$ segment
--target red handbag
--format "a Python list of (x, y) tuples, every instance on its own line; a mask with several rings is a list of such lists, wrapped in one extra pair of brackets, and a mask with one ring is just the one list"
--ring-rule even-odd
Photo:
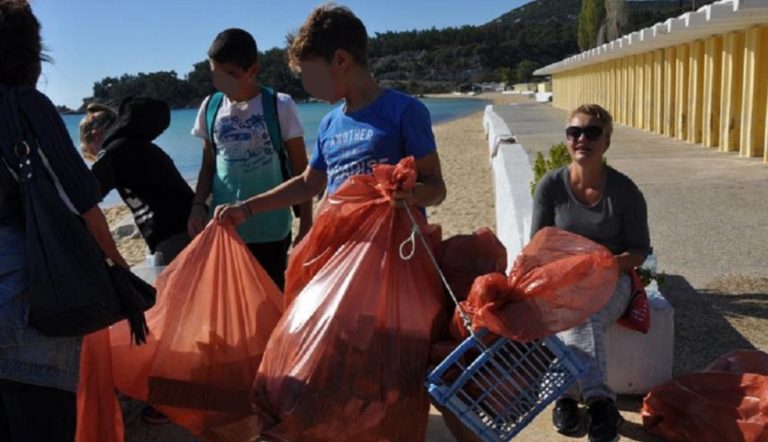
[(629, 273), (631, 279), (632, 293), (630, 304), (627, 310), (616, 322), (625, 327), (647, 334), (650, 328), (650, 313), (648, 299), (643, 283), (636, 270), (632, 268)]

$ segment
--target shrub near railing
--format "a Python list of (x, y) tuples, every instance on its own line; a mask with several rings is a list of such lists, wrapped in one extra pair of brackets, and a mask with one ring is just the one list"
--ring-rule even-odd
[(536, 154), (536, 159), (533, 165), (534, 179), (530, 184), (531, 195), (534, 194), (538, 183), (548, 171), (553, 170), (568, 165), (571, 161), (571, 157), (564, 142), (554, 145), (549, 149), (548, 158), (545, 158), (541, 151)]

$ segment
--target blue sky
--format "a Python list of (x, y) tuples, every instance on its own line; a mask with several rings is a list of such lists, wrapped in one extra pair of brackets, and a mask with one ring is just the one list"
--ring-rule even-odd
[[(323, 2), (314, 0), (31, 0), (32, 7), (43, 27), (43, 39), (55, 63), (45, 65), (38, 87), (57, 104), (79, 107), (84, 97), (91, 95), (93, 83), (105, 77), (173, 69), (181, 76), (190, 71), (194, 63), (205, 59), (207, 49), (217, 32), (229, 27), (239, 27), (252, 32), (262, 50), (283, 45), (286, 32), (298, 29), (312, 8)], [(336, 2), (350, 7), (365, 23), (369, 33), (454, 26), (483, 24), (531, 0), (348, 0)]]

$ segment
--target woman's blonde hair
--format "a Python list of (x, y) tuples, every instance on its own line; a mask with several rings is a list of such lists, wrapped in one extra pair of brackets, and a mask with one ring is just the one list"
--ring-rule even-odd
[(93, 131), (97, 129), (105, 130), (113, 124), (117, 119), (117, 113), (111, 108), (105, 105), (94, 103), (90, 103), (87, 107), (85, 116), (80, 123), (79, 128), (79, 135), (81, 151), (86, 158), (93, 159), (93, 154), (86, 149), (87, 145), (94, 141), (94, 136)]
[(601, 124), (603, 128), (603, 132), (606, 137), (610, 137), (613, 130), (613, 118), (607, 110), (598, 104), (583, 104), (572, 110), (566, 122), (568, 125), (575, 115), (580, 114), (584, 114), (592, 117), (598, 120)]

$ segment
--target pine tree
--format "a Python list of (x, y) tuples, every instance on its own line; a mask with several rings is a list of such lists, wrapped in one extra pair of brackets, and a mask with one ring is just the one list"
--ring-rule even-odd
[(596, 46), (598, 33), (605, 17), (605, 0), (583, 0), (582, 7), (579, 17), (578, 28), (578, 43), (581, 50), (587, 50)]

